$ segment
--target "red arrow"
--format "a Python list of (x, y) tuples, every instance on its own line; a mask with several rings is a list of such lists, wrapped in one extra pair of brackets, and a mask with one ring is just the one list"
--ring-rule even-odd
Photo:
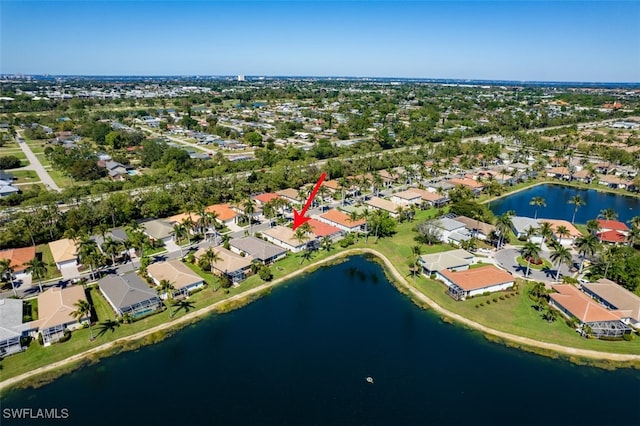
[(294, 230), (301, 225), (309, 220), (311, 218), (305, 217), (305, 215), (317, 193), (322, 183), (326, 177), (326, 173), (322, 173), (318, 181), (314, 187), (304, 207), (300, 213), (295, 209), (293, 210), (294, 214), (293, 229)]

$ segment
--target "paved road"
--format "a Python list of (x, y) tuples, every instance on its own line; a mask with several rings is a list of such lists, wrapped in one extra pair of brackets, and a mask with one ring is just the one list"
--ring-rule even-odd
[[(19, 142), (18, 144), (26, 156), (28, 161), (30, 162), (30, 165), (22, 168), (19, 170), (34, 170), (38, 175), (42, 183), (44, 183), (47, 189), (52, 189), (60, 193), (61, 189), (51, 177), (40, 162), (29, 146), (26, 142)], [(23, 138), (23, 136), (19, 130), (18, 133), (18, 138)]]
[[(511, 246), (499, 251), (495, 255), (495, 259), (498, 264), (508, 271), (512, 273), (516, 278), (523, 277), (526, 271), (526, 267), (520, 266), (516, 261), (516, 259), (520, 254), (518, 249)], [(554, 264), (550, 269), (540, 271), (532, 269), (531, 268), (528, 277), (528, 278), (533, 280), (545, 282), (556, 282), (557, 267)], [(562, 264), (560, 267), (560, 281), (563, 276), (573, 276), (574, 274), (566, 265)], [(551, 262), (550, 258), (550, 252), (542, 252), (541, 257)], [(574, 255), (574, 263), (578, 263), (579, 259)]]

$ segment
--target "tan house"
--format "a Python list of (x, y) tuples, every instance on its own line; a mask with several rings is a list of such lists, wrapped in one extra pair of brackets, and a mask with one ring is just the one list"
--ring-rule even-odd
[(30, 323), (31, 328), (38, 330), (42, 336), (44, 345), (47, 346), (57, 341), (64, 336), (65, 329), (73, 330), (82, 327), (82, 324), (90, 320), (89, 316), (82, 318), (76, 318), (71, 314), (77, 310), (76, 303), (80, 301), (87, 301), (84, 288), (80, 286), (71, 286), (63, 289), (58, 287), (48, 289), (43, 293), (38, 296), (38, 320)]
[(290, 228), (283, 226), (276, 226), (262, 232), (263, 237), (270, 242), (295, 253), (304, 250), (311, 238), (308, 236), (302, 241), (297, 240), (294, 236), (295, 232)]
[[(212, 272), (219, 276), (224, 275), (229, 277), (234, 282), (240, 282), (244, 279), (251, 266), (253, 258), (247, 255), (243, 256), (226, 249), (220, 246), (212, 248), (214, 253), (218, 256), (218, 260), (211, 263)], [(197, 260), (210, 248), (203, 247), (196, 251), (194, 255)]]
[(61, 269), (66, 266), (73, 265), (77, 265), (77, 249), (76, 244), (73, 240), (69, 239), (63, 239), (51, 242), (48, 244), (52, 254), (55, 263), (58, 269)]
[[(169, 261), (154, 263), (147, 267), (147, 273), (157, 286), (161, 281), (165, 280), (171, 283), (175, 289), (171, 292), (174, 298), (180, 295), (186, 295), (195, 290), (204, 286), (204, 279), (194, 272), (180, 260), (176, 259)], [(165, 299), (169, 296), (165, 293), (160, 296)]]

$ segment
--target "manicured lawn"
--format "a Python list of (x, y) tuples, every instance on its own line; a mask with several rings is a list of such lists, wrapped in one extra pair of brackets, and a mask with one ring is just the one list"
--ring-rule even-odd
[[(43, 244), (36, 247), (36, 252), (42, 253), (42, 260), (47, 266), (47, 273), (46, 277), (43, 277), (43, 281), (55, 278), (61, 277), (61, 273), (57, 268), (50, 249), (48, 244)], [(36, 284), (35, 279), (32, 285)]]
[[(61, 171), (52, 169), (47, 169), (48, 173), (58, 186), (62, 187), (62, 188), (71, 186), (74, 182), (74, 179), (68, 176)], [(40, 157), (40, 159), (44, 166), (45, 164)]]
[[(543, 263), (539, 265), (532, 264), (529, 264), (530, 269), (535, 270), (542, 270), (546, 268), (551, 269), (555, 268), (554, 267), (548, 260), (544, 259), (542, 259)], [(520, 266), (527, 267), (528, 265), (527, 261), (520, 256), (519, 255), (516, 259), (517, 262)]]
[(38, 319), (38, 302), (36, 297), (31, 299), (23, 299), (23, 322), (34, 321)]
[(115, 313), (110, 306), (102, 294), (97, 286), (92, 286), (88, 289), (91, 300), (91, 302), (97, 318), (93, 318), (94, 322), (99, 322), (111, 320), (115, 320)]
[(19, 170), (11, 172), (17, 179), (16, 183), (26, 183), (40, 181), (40, 179), (35, 171), (29, 170)]

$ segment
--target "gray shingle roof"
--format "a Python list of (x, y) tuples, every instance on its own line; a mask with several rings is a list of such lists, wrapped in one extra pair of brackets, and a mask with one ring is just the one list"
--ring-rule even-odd
[(263, 261), (265, 261), (273, 257), (286, 253), (286, 250), (273, 244), (254, 237), (249, 236), (242, 238), (234, 239), (230, 241), (230, 246), (247, 253), (254, 258)]
[(148, 300), (160, 301), (155, 291), (148, 286), (133, 270), (123, 275), (109, 275), (104, 277), (98, 281), (99, 288), (108, 300), (121, 311), (128, 307)]

